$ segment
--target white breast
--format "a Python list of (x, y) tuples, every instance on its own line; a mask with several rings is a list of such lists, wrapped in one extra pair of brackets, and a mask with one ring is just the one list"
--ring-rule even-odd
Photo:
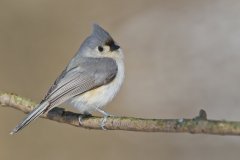
[(118, 67), (118, 71), (116, 76), (113, 81), (103, 86), (99, 87), (95, 89), (80, 95), (77, 97), (74, 98), (69, 102), (82, 113), (91, 113), (97, 110), (95, 109), (98, 108), (103, 108), (107, 103), (111, 101), (119, 90), (123, 82), (124, 78), (124, 64), (123, 59), (117, 59), (116, 62)]

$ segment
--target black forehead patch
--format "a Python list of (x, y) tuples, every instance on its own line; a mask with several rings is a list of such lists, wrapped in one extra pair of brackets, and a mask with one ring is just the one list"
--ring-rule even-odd
[(113, 39), (110, 39), (104, 44), (110, 47), (110, 51), (114, 51), (120, 48), (120, 46), (116, 45)]

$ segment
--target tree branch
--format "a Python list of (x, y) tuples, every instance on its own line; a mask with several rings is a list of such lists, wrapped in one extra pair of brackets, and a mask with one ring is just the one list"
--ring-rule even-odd
[[(182, 132), (196, 134), (205, 134), (228, 135), (240, 135), (240, 122), (229, 121), (211, 120), (207, 119), (207, 115), (205, 111), (201, 110), (198, 116), (192, 119), (148, 119), (128, 117), (109, 117), (106, 122), (105, 128), (108, 130), (121, 130), (130, 131), (153, 132)], [(63, 123), (68, 124), (73, 126), (86, 128), (91, 129), (101, 129), (100, 124), (102, 120), (102, 117), (97, 117), (93, 116), (89, 117), (83, 119), (82, 125), (79, 124), (78, 117), (82, 114), (79, 114), (67, 111), (61, 108), (56, 108), (45, 114), (40, 117)], [(4, 106), (8, 106), (19, 110), (25, 113), (29, 113), (33, 109), (36, 104), (29, 99), (24, 98), (19, 96), (15, 94), (5, 93), (0, 93), (0, 105)]]

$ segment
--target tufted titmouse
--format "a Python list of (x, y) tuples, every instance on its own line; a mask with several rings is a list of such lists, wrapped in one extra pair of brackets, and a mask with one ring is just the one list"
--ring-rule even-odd
[[(79, 50), (71, 60), (68, 65), (65, 69), (56, 80), (47, 93), (45, 97), (40, 104), (35, 107), (33, 111), (28, 114), (12, 131), (11, 134), (15, 134), (26, 126), (32, 121), (39, 117), (42, 114), (49, 111), (53, 108), (65, 102), (70, 104), (81, 112), (85, 115), (88, 115), (95, 111), (102, 113), (104, 117), (100, 127), (104, 128), (104, 124), (109, 114), (103, 111), (102, 109), (107, 103), (111, 101), (118, 91), (123, 82), (124, 76), (124, 69), (123, 54), (121, 49), (116, 43), (110, 35), (110, 34), (103, 29), (98, 25), (94, 24), (92, 33), (82, 44)], [(81, 116), (79, 120), (81, 124)]]

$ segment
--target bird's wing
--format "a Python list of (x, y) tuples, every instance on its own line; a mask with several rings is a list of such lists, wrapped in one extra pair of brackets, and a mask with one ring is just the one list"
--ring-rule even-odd
[(70, 69), (66, 69), (55, 82), (54, 84), (54, 88), (51, 88), (48, 93), (44, 100), (44, 101), (48, 101), (50, 104), (50, 108), (54, 107), (63, 103), (71, 98), (102, 85), (104, 85), (108, 83), (114, 78), (117, 73), (117, 66), (116, 61), (110, 58), (84, 58), (81, 63), (76, 66), (75, 66)]
[(112, 59), (108, 58), (86, 58), (81, 60), (82, 62), (73, 67), (69, 69), (67, 68), (59, 77), (54, 84), (50, 89), (47, 95), (43, 101), (39, 105), (35, 107), (33, 111), (28, 114), (13, 130), (11, 133), (13, 134), (24, 128), (26, 126), (32, 121), (37, 118), (42, 114), (70, 99), (85, 92), (110, 82), (113, 80), (117, 73), (117, 66), (116, 62)]

